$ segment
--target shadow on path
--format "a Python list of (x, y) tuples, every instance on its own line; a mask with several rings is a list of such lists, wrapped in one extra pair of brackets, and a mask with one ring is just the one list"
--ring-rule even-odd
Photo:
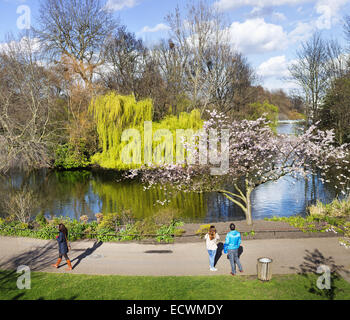
[(77, 262), (73, 265), (72, 266), (73, 270), (79, 265), (81, 261), (91, 255), (94, 251), (100, 247), (103, 243), (102, 241), (95, 241), (95, 242), (92, 247), (87, 249), (81, 254), (77, 257), (72, 260), (71, 262), (75, 261)]
[[(343, 267), (345, 266), (336, 264), (332, 256), (326, 257), (317, 249), (312, 252), (306, 249), (303, 263), (297, 268), (291, 266), (290, 269), (296, 271), (300, 275), (304, 276), (308, 281), (306, 287), (307, 291), (321, 297), (325, 297), (329, 300), (334, 300), (336, 296), (342, 289), (337, 288), (337, 284), (342, 278), (341, 274), (345, 274), (346, 276), (350, 276), (350, 272)], [(323, 265), (326, 266), (330, 269), (330, 289), (319, 289), (317, 285), (317, 281), (318, 277), (322, 277), (324, 275), (321, 273), (317, 273), (318, 268)], [(321, 284), (325, 284), (324, 279)]]
[(14, 256), (5, 261), (0, 261), (0, 269), (12, 270), (17, 268), (22, 265), (26, 265), (26, 266), (30, 267), (31, 271), (39, 271), (43, 269), (49, 265), (57, 258), (58, 253), (57, 244), (55, 240), (44, 245), (39, 247), (39, 246), (24, 252), (16, 256)]

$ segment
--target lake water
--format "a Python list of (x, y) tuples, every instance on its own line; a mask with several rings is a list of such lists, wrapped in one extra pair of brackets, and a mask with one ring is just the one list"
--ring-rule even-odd
[[(157, 200), (163, 201), (167, 198), (163, 191), (159, 189), (144, 190), (140, 183), (127, 181), (118, 182), (118, 173), (107, 171), (55, 171), (41, 170), (27, 175), (21, 172), (13, 173), (5, 178), (1, 178), (0, 192), (5, 195), (10, 188), (18, 188), (22, 185), (26, 185), (36, 193), (41, 200), (41, 210), (48, 216), (67, 216), (78, 219), (82, 215), (87, 215), (91, 219), (95, 219), (95, 214), (100, 212), (105, 213), (118, 212), (124, 209), (131, 210), (136, 217), (141, 219), (165, 208), (170, 208), (178, 211), (184, 220), (190, 222), (208, 222), (240, 220), (245, 218), (241, 209), (221, 195), (216, 193), (201, 194), (189, 193), (179, 193), (173, 195), (170, 203), (163, 206), (157, 203)], [(307, 180), (295, 180), (289, 177), (283, 177), (279, 181), (263, 184), (252, 193), (252, 211), (253, 219), (259, 219), (276, 216), (306, 215), (306, 208), (317, 200), (329, 202), (335, 197), (335, 193), (331, 185), (323, 185), (317, 177)], [(282, 121), (278, 127), (278, 133), (289, 134), (298, 131), (298, 123), (294, 121)]]

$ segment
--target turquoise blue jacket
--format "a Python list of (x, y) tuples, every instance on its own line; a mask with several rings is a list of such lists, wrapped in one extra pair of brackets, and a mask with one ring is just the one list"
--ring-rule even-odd
[(234, 231), (230, 231), (227, 235), (225, 241), (225, 249), (228, 250), (235, 250), (239, 248), (241, 243), (241, 236), (239, 232), (235, 230)]

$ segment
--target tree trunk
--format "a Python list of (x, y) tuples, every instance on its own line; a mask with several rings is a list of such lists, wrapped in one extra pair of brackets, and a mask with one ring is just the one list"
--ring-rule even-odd
[(252, 213), (251, 198), (251, 194), (254, 189), (255, 188), (250, 187), (248, 181), (246, 181), (246, 192), (245, 194), (240, 190), (236, 184), (235, 185), (235, 189), (236, 189), (238, 193), (233, 193), (226, 190), (217, 190), (221, 193), (228, 199), (240, 207), (243, 211), (246, 217), (246, 221), (248, 225), (252, 225), (253, 224)]
[(246, 213), (245, 211), (246, 217), (246, 221), (248, 225), (252, 225), (253, 224), (252, 215), (251, 197), (251, 194), (253, 190), (252, 188), (248, 187), (246, 191), (246, 197), (247, 201), (246, 206)]

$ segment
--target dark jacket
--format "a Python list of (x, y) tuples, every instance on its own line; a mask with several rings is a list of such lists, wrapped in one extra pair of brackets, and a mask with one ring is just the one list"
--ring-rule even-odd
[(59, 232), (59, 236), (57, 238), (58, 243), (59, 247), (59, 253), (62, 254), (66, 254), (68, 252), (68, 248), (66, 238), (64, 233), (63, 232)]

